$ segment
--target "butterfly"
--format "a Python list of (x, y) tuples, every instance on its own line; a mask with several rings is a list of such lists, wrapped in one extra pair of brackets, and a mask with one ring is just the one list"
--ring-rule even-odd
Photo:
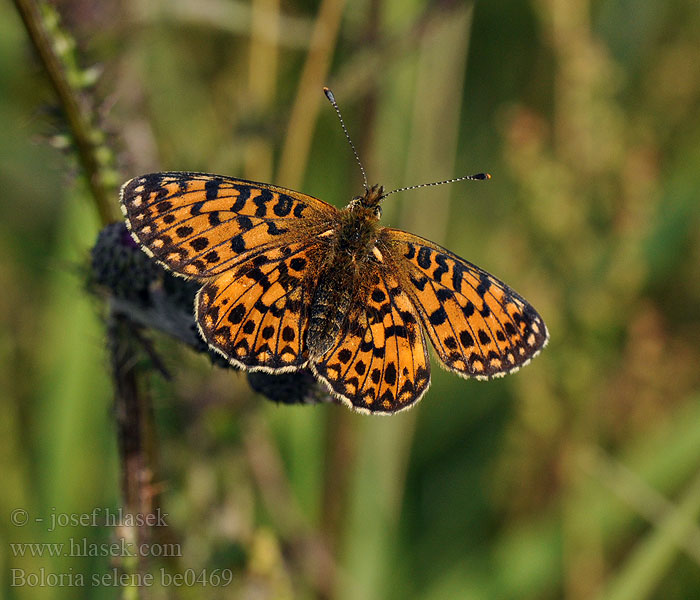
[[(516, 371), (538, 353), (549, 340), (546, 325), (532, 306), (503, 282), (437, 244), (407, 232), (379, 226), (380, 203), (387, 195), (380, 185), (368, 186), (342, 210), (311, 196), (277, 186), (213, 174), (162, 171), (133, 178), (121, 187), (121, 206), (132, 236), (145, 252), (174, 273), (202, 282), (193, 307), (200, 333), (207, 343), (234, 365), (243, 369), (279, 373), (308, 369), (343, 403), (361, 413), (394, 413), (410, 407), (421, 399), (431, 383), (427, 336), (443, 366), (461, 376), (488, 379)], [(466, 178), (487, 178), (482, 174)]]

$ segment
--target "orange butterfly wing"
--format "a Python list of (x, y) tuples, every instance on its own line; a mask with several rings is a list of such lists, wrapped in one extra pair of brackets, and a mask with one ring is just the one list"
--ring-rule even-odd
[(523, 366), (542, 349), (548, 340), (548, 333), (543, 321), (533, 307), (504, 283), (477, 267), (434, 243), (409, 233), (393, 229), (382, 229), (379, 246), (401, 276), (401, 284), (413, 300), (439, 358), (446, 367), (463, 376), (485, 378), (504, 375)]
[(346, 325), (333, 347), (319, 360), (310, 364), (312, 370), (336, 396), (349, 406), (361, 412), (392, 413), (407, 408), (419, 400), (428, 388), (430, 380), (430, 367), (427, 349), (416, 311), (410, 298), (402, 289), (394, 273), (368, 262), (366, 277), (370, 283), (366, 294), (349, 312)]
[(196, 302), (196, 318), (203, 336), (213, 348), (239, 367), (270, 372), (281, 372), (295, 370), (305, 365), (308, 359), (304, 338), (308, 322), (308, 308), (318, 275), (318, 263), (322, 254), (317, 240), (308, 240), (259, 251), (235, 268), (227, 271), (204, 285), (198, 294)]
[(128, 181), (121, 189), (121, 206), (132, 234), (146, 252), (172, 271), (191, 277), (211, 277), (233, 268), (261, 249), (277, 247), (291, 241), (311, 237), (323, 231), (339, 212), (333, 206), (310, 196), (275, 186), (216, 175), (180, 172), (164, 172), (144, 175)]

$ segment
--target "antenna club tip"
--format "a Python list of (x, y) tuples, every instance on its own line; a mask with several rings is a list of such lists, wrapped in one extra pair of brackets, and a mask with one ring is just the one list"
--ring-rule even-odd
[(324, 86), (323, 91), (326, 96), (331, 102), (335, 102), (335, 99), (332, 91), (328, 87)]
[(486, 180), (491, 179), (491, 174), (487, 173), (479, 173), (470, 177), (470, 179), (481, 180)]
[(492, 177), (490, 173), (485, 173), (484, 176), (484, 178), (488, 180), (488, 179), (492, 179), (490, 178)]

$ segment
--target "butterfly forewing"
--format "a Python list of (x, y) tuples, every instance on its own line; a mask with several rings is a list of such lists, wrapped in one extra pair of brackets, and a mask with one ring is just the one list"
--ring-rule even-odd
[(399, 230), (383, 229), (382, 244), (398, 272), (402, 274), (402, 284), (415, 302), (423, 324), (440, 359), (448, 368), (462, 375), (484, 378), (502, 375), (515, 370), (529, 361), (547, 343), (548, 335), (544, 323), (533, 307), (498, 279), (441, 247), (417, 236)]
[(317, 362), (311, 365), (314, 372), (345, 402), (362, 412), (392, 413), (407, 408), (420, 399), (427, 389), (430, 381), (430, 369), (427, 349), (414, 307), (409, 297), (401, 288), (395, 274), (369, 265), (365, 277), (371, 282), (366, 297), (361, 297), (349, 314), (346, 326), (334, 346)]
[(275, 186), (214, 175), (192, 173), (166, 172), (146, 175), (132, 179), (122, 187), (121, 198), (122, 208), (132, 234), (147, 252), (173, 271), (192, 277), (207, 277), (225, 272), (264, 248), (273, 248), (297, 239), (309, 238), (320, 232), (338, 212), (334, 207), (313, 197)]

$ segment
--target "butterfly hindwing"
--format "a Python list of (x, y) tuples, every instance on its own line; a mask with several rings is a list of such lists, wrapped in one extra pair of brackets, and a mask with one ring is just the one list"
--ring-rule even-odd
[(222, 273), (244, 261), (253, 253), (267, 247), (279, 246), (294, 240), (313, 237), (337, 214), (337, 210), (330, 205), (313, 197), (279, 187), (216, 175), (193, 173), (165, 172), (145, 175), (132, 179), (123, 186), (121, 192), (121, 205), (132, 234), (147, 252), (174, 272), (193, 277), (208, 277)]
[(403, 274), (402, 283), (416, 304), (422, 322), (441, 361), (450, 369), (464, 376), (487, 378), (512, 372), (525, 364), (541, 350), (548, 340), (548, 334), (543, 321), (531, 305), (501, 281), (443, 248), (417, 236), (399, 230), (383, 229), (381, 237), (382, 243), (397, 271)]
[(429, 386), (430, 370), (427, 348), (414, 306), (409, 297), (401, 288), (395, 275), (375, 266), (367, 276), (370, 282), (367, 292), (354, 306), (349, 313), (346, 325), (334, 346), (317, 362), (311, 364), (312, 369), (340, 399), (360, 412), (391, 413), (406, 409), (420, 399)]
[(317, 275), (318, 244), (316, 240), (306, 240), (262, 251), (233, 269), (228, 270), (203, 286), (196, 300), (197, 319), (202, 335), (212, 347), (239, 367), (280, 372), (299, 369), (308, 359), (304, 343), (304, 335), (308, 321), (308, 306)]

